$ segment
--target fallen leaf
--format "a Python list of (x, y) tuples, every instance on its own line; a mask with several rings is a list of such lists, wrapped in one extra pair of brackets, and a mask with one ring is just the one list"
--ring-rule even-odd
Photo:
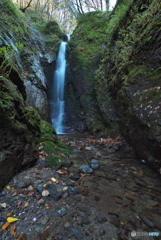
[(11, 213), (9, 213), (5, 215), (7, 216), (5, 217), (10, 217), (14, 214)]
[(8, 185), (7, 184), (6, 189), (10, 190), (14, 190), (14, 187), (12, 187)]
[(48, 196), (50, 194), (48, 190), (43, 190), (42, 192), (42, 196)]
[(23, 233), (19, 235), (17, 239), (16, 237), (16, 240), (27, 240), (27, 236), (26, 233)]
[(15, 237), (16, 237), (16, 226), (14, 225), (13, 224), (10, 228), (10, 234)]
[(59, 170), (55, 171), (61, 175), (69, 174), (67, 173), (69, 172), (64, 172), (61, 170)]
[(54, 182), (56, 182), (57, 179), (56, 178), (52, 178), (50, 179)]
[(13, 193), (12, 196), (16, 196), (20, 194), (20, 191), (17, 191)]
[(18, 201), (18, 204), (17, 205), (19, 206), (23, 204), (23, 202), (22, 201)]
[(0, 206), (2, 206), (4, 208), (8, 207), (7, 206), (7, 204), (5, 203), (4, 203), (0, 204)]
[(2, 231), (3, 230), (7, 229), (10, 224), (10, 222), (6, 222), (2, 227)]
[(11, 223), (19, 220), (19, 219), (11, 217), (8, 217), (7, 220), (7, 222)]
[(89, 194), (89, 190), (88, 189), (84, 189), (80, 192), (83, 193), (81, 194), (85, 196)]
[(29, 206), (29, 202), (27, 202), (24, 204), (24, 208), (28, 207)]

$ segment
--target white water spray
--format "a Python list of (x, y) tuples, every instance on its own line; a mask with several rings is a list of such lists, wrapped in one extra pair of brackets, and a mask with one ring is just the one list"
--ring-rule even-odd
[[(64, 98), (64, 93), (65, 79), (66, 61), (66, 50), (67, 42), (65, 42), (63, 41), (60, 45), (56, 65), (56, 69), (54, 77), (54, 81), (53, 98), (54, 101), (53, 102), (51, 111), (52, 123), (58, 135), (64, 133), (64, 126), (63, 122), (65, 113), (64, 112), (64, 103), (65, 105)], [(69, 39), (68, 35), (67, 38)]]

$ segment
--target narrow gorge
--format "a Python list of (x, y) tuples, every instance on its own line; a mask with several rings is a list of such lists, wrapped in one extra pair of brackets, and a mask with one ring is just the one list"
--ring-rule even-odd
[(161, 233), (161, 189), (160, 185), (161, 177), (161, 22), (160, 16), (161, 6), (160, 0), (129, 0), (125, 1), (117, 0), (113, 10), (109, 5), (113, 1), (94, 1), (90, 3), (77, 1), (35, 1), (21, 1), (1, 0), (0, 6), (0, 137), (0, 235), (2, 240), (94, 240), (111, 240), (154, 239), (160, 239)]

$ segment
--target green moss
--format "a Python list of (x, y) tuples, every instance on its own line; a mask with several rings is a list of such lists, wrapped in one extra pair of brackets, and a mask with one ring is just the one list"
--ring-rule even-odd
[(46, 142), (50, 141), (49, 142), (51, 141), (51, 143), (57, 143), (58, 141), (55, 129), (54, 128), (51, 124), (45, 121), (41, 121), (41, 136), (40, 141), (42, 142)]
[[(69, 147), (62, 142), (59, 142), (54, 128), (50, 123), (43, 121), (41, 121), (41, 136), (40, 141), (43, 146), (43, 151), (47, 154), (47, 158), (46, 162), (48, 166), (56, 169), (60, 168), (62, 166), (64, 157), (66, 157), (67, 158), (71, 151), (70, 151)], [(42, 152), (42, 147), (41, 150)]]

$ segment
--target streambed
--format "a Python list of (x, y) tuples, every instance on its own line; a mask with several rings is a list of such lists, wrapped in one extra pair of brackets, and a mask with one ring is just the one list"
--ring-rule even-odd
[[(11, 213), (13, 218), (17, 218), (20, 220), (14, 223), (4, 230), (0, 230), (1, 240), (5, 239), (50, 240), (73, 240), (77, 239), (90, 240), (98, 240), (153, 239), (160, 239), (161, 233), (161, 179), (160, 174), (155, 172), (147, 166), (145, 162), (138, 159), (131, 148), (124, 143), (121, 139), (94, 139), (93, 137), (81, 135), (59, 135), (60, 140), (69, 145), (73, 152), (69, 156), (70, 164), (56, 171), (52, 169), (45, 167), (38, 162), (37, 165), (16, 175), (0, 195), (0, 225), (3, 226), (7, 219), (6, 214)], [(101, 166), (90, 172), (82, 172), (81, 167), (84, 165), (91, 167), (91, 160), (96, 159)], [(14, 235), (11, 229), (14, 224), (15, 230)], [(44, 196), (46, 190), (51, 194)], [(153, 233), (159, 236), (148, 236)]]

